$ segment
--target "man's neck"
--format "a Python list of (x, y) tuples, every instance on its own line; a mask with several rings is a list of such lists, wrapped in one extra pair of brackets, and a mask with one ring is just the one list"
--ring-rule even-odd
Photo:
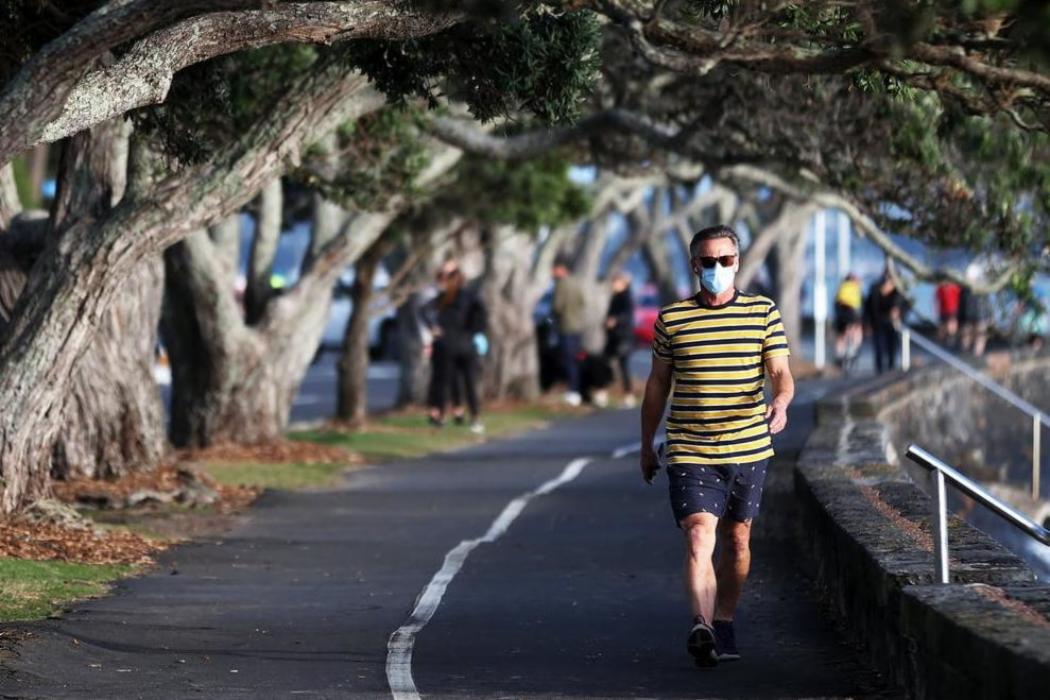
[(710, 292), (703, 288), (700, 291), (700, 296), (703, 302), (709, 306), (719, 306), (730, 302), (736, 293), (735, 287), (732, 287), (717, 295)]

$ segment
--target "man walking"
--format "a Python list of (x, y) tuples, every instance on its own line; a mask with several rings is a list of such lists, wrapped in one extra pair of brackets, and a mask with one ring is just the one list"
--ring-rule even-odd
[[(667, 424), (666, 460), (674, 518), (686, 537), (685, 580), (693, 617), (687, 648), (699, 666), (715, 666), (719, 660), (739, 660), (733, 625), (734, 612), (750, 568), (749, 543), (752, 519), (757, 515), (769, 457), (773, 455), (770, 436), (784, 429), (795, 386), (788, 366), (788, 346), (779, 311), (769, 298), (736, 291), (733, 280), (739, 267), (739, 247), (736, 232), (723, 225), (700, 230), (690, 242), (691, 267), (700, 278), (701, 290), (696, 296), (662, 308), (656, 322), (652, 366), (641, 411), (642, 447), (640, 470), (649, 484), (659, 467), (653, 443), (673, 381), (674, 392)], [(766, 375), (773, 383), (773, 398), (767, 407), (763, 396)], [(717, 537), (721, 546), (717, 565), (712, 561)]]

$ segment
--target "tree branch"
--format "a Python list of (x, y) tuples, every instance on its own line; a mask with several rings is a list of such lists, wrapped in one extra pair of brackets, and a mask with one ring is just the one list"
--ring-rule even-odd
[(803, 227), (808, 219), (818, 207), (808, 202), (789, 199), (781, 208), (775, 219), (755, 232), (748, 247), (742, 256), (737, 276), (738, 287), (745, 288), (749, 286), (780, 238), (786, 233), (795, 231)]
[[(382, 210), (363, 213), (348, 220), (334, 237), (305, 265), (298, 283), (273, 303), (260, 323), (264, 333), (271, 335), (284, 333), (283, 329), (297, 314), (302, 304), (313, 298), (319, 288), (330, 289), (336, 277), (377, 240), (410, 202), (409, 198), (403, 194), (397, 194), (389, 199)], [(416, 179), (415, 184), (420, 187), (428, 186), (452, 169), (462, 156), (462, 151), (438, 142), (432, 142), (431, 157), (427, 165)]]
[(7, 163), (13, 155), (40, 141), (44, 127), (60, 115), (68, 95), (78, 81), (91, 70), (97, 60), (115, 47), (202, 11), (243, 9), (257, 5), (257, 0), (185, 0), (175, 3), (164, 0), (111, 0), (84, 18), (58, 38), (50, 42), (25, 63), (0, 93), (0, 123), (5, 126), (0, 132), (0, 164)]
[(444, 244), (453, 234), (461, 229), (463, 224), (460, 219), (454, 218), (435, 231), (428, 232), (421, 242), (415, 235), (410, 243), (411, 251), (405, 258), (391, 277), (385, 290), (379, 297), (373, 307), (373, 314), (381, 314), (389, 310), (397, 309), (414, 294), (422, 291), (426, 284), (415, 274), (439, 244)]
[(565, 144), (609, 130), (616, 130), (641, 136), (654, 145), (673, 151), (689, 151), (688, 140), (695, 132), (696, 128), (676, 130), (654, 122), (642, 115), (626, 110), (614, 108), (597, 112), (584, 117), (571, 126), (539, 129), (511, 136), (496, 136), (475, 127), (471, 121), (446, 117), (435, 117), (427, 122), (427, 129), (437, 137), (464, 150), (478, 155), (511, 160), (518, 160), (536, 157)]
[[(632, 45), (649, 64), (683, 75), (704, 76), (719, 66), (731, 66), (771, 75), (800, 74), (804, 75), (843, 74), (862, 66), (871, 66), (918, 88), (931, 91), (959, 101), (977, 113), (1004, 111), (1023, 128), (1032, 128), (1010, 104), (1011, 100), (987, 99), (982, 90), (953, 79), (963, 74), (990, 91), (997, 91), (1034, 108), (1046, 108), (1050, 102), (1050, 75), (1018, 65), (1026, 51), (1025, 41), (994, 35), (1000, 28), (991, 29), (991, 40), (973, 41), (968, 38), (969, 26), (954, 35), (938, 31), (942, 43), (933, 43), (885, 33), (871, 17), (873, 3), (841, 3), (844, 23), (858, 23), (864, 34), (855, 40), (846, 39), (833, 29), (787, 31), (778, 25), (779, 7), (760, 4), (742, 5), (731, 19), (714, 29), (701, 22), (676, 22), (659, 17), (659, 12), (643, 15), (635, 2), (627, 0), (592, 0), (587, 4), (620, 26)], [(919, 70), (907, 71), (887, 67), (890, 59), (919, 66)], [(921, 68), (943, 68), (944, 79), (931, 79), (930, 72)], [(950, 23), (959, 19), (943, 11), (938, 19)], [(1042, 130), (1049, 128), (1044, 119)]]
[(178, 243), (165, 251), (166, 261), (173, 267), (180, 279), (179, 286), (192, 296), (192, 304), (210, 307), (213, 312), (196, 314), (197, 323), (201, 324), (200, 335), (202, 341), (214, 348), (211, 354), (224, 355), (234, 354), (234, 348), (244, 341), (245, 334), (252, 332), (245, 324), (241, 308), (236, 299), (231, 286), (228, 265), (206, 230), (202, 229), (193, 232)]
[[(257, 0), (213, 0), (209, 2), (182, 0), (177, 3), (155, 0), (112, 2), (79, 24), (35, 57), (0, 96), (0, 124), (17, 125), (0, 134), (0, 163), (41, 141), (55, 141), (133, 109), (165, 101), (174, 74), (190, 65), (237, 51), (289, 42), (329, 44), (336, 41), (364, 38), (403, 39), (437, 33), (465, 19), (463, 13), (432, 13), (412, 8), (408, 3), (379, 0), (354, 0), (350, 2), (281, 2), (261, 3)], [(93, 62), (115, 46), (142, 36), (115, 64), (90, 70)], [(122, 10), (105, 14), (106, 8), (123, 4)]]
[(775, 173), (744, 165), (728, 168), (721, 174), (727, 177), (738, 178), (761, 184), (776, 190), (793, 199), (809, 202), (816, 206), (837, 209), (845, 213), (857, 228), (858, 232), (865, 236), (892, 258), (910, 270), (919, 279), (932, 282), (948, 279), (979, 294), (996, 293), (1008, 284), (1016, 271), (1016, 267), (1010, 266), (991, 281), (979, 283), (969, 280), (964, 274), (949, 268), (933, 268), (910, 254), (895, 243), (889, 234), (882, 230), (874, 220), (855, 203), (843, 195), (827, 191), (807, 191), (792, 184)]

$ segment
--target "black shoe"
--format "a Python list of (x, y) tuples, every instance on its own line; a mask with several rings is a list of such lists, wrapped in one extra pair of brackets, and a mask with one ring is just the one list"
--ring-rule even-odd
[(715, 645), (717, 658), (721, 661), (730, 661), (739, 660), (741, 657), (737, 648), (735, 638), (735, 634), (732, 621), (718, 620), (714, 620)]
[(688, 651), (693, 657), (696, 665), (700, 667), (715, 667), (719, 661), (716, 652), (714, 631), (702, 618), (698, 618), (690, 633), (687, 644)]
[(432, 415), (428, 415), (428, 422), (431, 426), (435, 427), (439, 427), (439, 428), (444, 426), (444, 420), (440, 418), (436, 417)]
[(461, 426), (465, 424), (466, 420), (464, 414), (453, 415), (453, 422), (457, 425)]

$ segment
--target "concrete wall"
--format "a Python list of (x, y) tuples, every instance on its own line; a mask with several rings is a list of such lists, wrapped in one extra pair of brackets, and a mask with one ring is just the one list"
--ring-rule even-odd
[[(917, 442), (980, 481), (1010, 484), (1021, 490), (1030, 489), (1032, 466), (1032, 418), (954, 369), (941, 364), (921, 369), (907, 383), (910, 389), (906, 394), (887, 396), (887, 403), (879, 408), (884, 421), (890, 430), (893, 445), (902, 445)], [(1050, 411), (1050, 356), (1011, 357), (1003, 354), (990, 366), (990, 373), (993, 378), (1039, 408)], [(1047, 448), (1043, 450), (1041, 465), (1044, 473), (1050, 463), (1050, 432), (1043, 429), (1043, 441)], [(1050, 497), (1050, 483), (1042, 483), (1042, 497)]]
[[(876, 664), (912, 698), (1029, 698), (1050, 696), (1050, 586), (1038, 583), (1029, 567), (997, 542), (956, 517), (949, 524), (952, 583), (944, 586), (932, 583), (933, 559), (928, 516), (932, 507), (926, 495), (891, 457), (903, 431), (894, 418), (907, 422), (919, 420), (913, 393), (946, 390), (947, 378), (933, 369), (906, 375), (887, 376), (823, 400), (818, 404), (818, 425), (801, 454), (795, 475), (806, 559), (816, 582), (855, 640), (865, 648)], [(929, 419), (924, 429), (937, 432), (935, 419)], [(887, 415), (888, 406), (901, 410)]]

